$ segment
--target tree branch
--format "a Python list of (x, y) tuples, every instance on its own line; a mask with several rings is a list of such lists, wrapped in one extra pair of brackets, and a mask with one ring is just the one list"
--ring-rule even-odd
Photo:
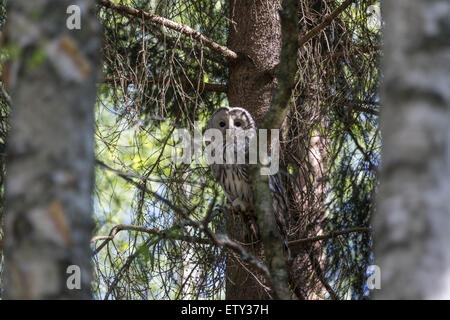
[[(264, 247), (264, 253), (271, 277), (271, 284), (274, 291), (274, 297), (278, 299), (291, 299), (291, 294), (289, 288), (289, 275), (286, 260), (283, 251), (281, 237), (277, 225), (273, 211), (271, 191), (269, 187), (268, 176), (260, 174), (260, 164), (251, 168), (252, 191), (254, 195), (254, 206), (257, 217), (257, 221)], [(297, 69), (297, 65), (296, 60), (298, 49), (297, 27), (298, 23), (298, 13), (299, 0), (283, 0), (282, 8), (279, 12), (281, 20), (282, 44), (280, 61), (277, 72), (278, 86), (272, 97), (272, 101), (269, 110), (265, 116), (262, 127), (264, 129), (280, 127), (287, 111), (287, 105), (293, 88), (295, 84), (295, 76)], [(265, 163), (262, 158), (260, 163)]]
[(131, 225), (125, 224), (121, 224), (113, 227), (110, 232), (108, 236), (96, 236), (91, 239), (91, 242), (95, 242), (99, 241), (104, 240), (96, 249), (93, 254), (96, 254), (109, 242), (114, 239), (114, 238), (120, 231), (125, 230), (129, 230), (146, 233), (153, 235), (156, 235), (163, 239), (166, 238), (174, 240), (178, 240), (195, 243), (204, 244), (211, 244), (210, 240), (198, 237), (185, 236), (181, 235), (172, 234), (172, 231), (165, 231), (154, 229), (147, 228), (142, 226)]
[(240, 245), (234, 241), (230, 240), (227, 235), (221, 235), (214, 235), (214, 241), (218, 246), (226, 248), (237, 253), (242, 259), (244, 261), (255, 267), (258, 271), (259, 270), (268, 281), (272, 281), (271, 272), (270, 274), (269, 269), (254, 256), (251, 254)]
[(338, 16), (351, 4), (357, 0), (346, 0), (344, 3), (337, 8), (329, 15), (323, 20), (324, 21), (306, 33), (304, 36), (299, 39), (299, 47), (301, 47), (312, 38), (325, 28), (330, 25), (333, 20)]
[(145, 184), (141, 183), (135, 181), (132, 177), (136, 177), (137, 175), (124, 173), (109, 167), (104, 163), (96, 159), (96, 164), (100, 166), (117, 174), (118, 176), (127, 181), (142, 191), (151, 195), (161, 202), (168, 206), (171, 209), (182, 217), (186, 217), (186, 215), (182, 209), (172, 203), (172, 202), (147, 188)]
[[(206, 238), (177, 235), (171, 235), (170, 232), (148, 228), (141, 226), (123, 224), (119, 224), (112, 228), (108, 236), (96, 236), (91, 239), (91, 242), (95, 242), (105, 240), (94, 252), (95, 255), (122, 230), (129, 230), (151, 234), (160, 236), (162, 238), (167, 238), (184, 241), (192, 243), (205, 244), (211, 244), (214, 242), (220, 246), (228, 247), (234, 251), (239, 252), (246, 249), (239, 248), (237, 243), (230, 244), (230, 240), (222, 237), (220, 240), (216, 239), (212, 241)], [(288, 242), (289, 248), (299, 247), (311, 243), (337, 237), (338, 236), (356, 232), (371, 232), (372, 228), (357, 227), (355, 228), (332, 232), (330, 234), (295, 240)], [(0, 248), (1, 250), (2, 239), (0, 239)], [(248, 256), (247, 252), (244, 256)]]
[(355, 104), (350, 104), (351, 109), (357, 111), (364, 112), (362, 113), (367, 113), (373, 115), (379, 116), (379, 111), (377, 110), (372, 109)]
[[(201, 82), (198, 86), (200, 91), (204, 91), (221, 92), (225, 93), (229, 90), (226, 84), (209, 83), (205, 82)], [(179, 79), (180, 83), (183, 87), (187, 87), (188, 89), (195, 90), (197, 89), (197, 81), (188, 79), (184, 77), (183, 79)], [(164, 80), (160, 78), (151, 78), (145, 81), (150, 84), (154, 84), (163, 82)], [(116, 78), (107, 78), (103, 81), (106, 83), (114, 83), (116, 80)], [(128, 83), (132, 83), (133, 80), (124, 77), (120, 78), (124, 80)]]
[(166, 18), (149, 13), (142, 10), (137, 9), (114, 3), (108, 0), (100, 0), (100, 5), (114, 10), (126, 15), (144, 19), (146, 21), (162, 25), (168, 28), (179, 32), (183, 34), (191, 37), (202, 44), (214, 51), (220, 54), (229, 60), (233, 60), (237, 59), (237, 54), (231, 50), (224, 46), (220, 45), (201, 34), (190, 27), (170, 20)]
[(323, 286), (324, 286), (333, 300), (340, 300), (338, 295), (337, 294), (330, 285), (326, 279), (322, 269), (320, 265), (320, 263), (315, 256), (313, 252), (309, 252), (309, 258), (313, 269)]
[(344, 230), (336, 231), (326, 235), (323, 235), (307, 238), (291, 241), (287, 244), (291, 247), (303, 246), (303, 245), (318, 241), (325, 240), (338, 236), (356, 232), (372, 232), (372, 228), (362, 227), (354, 227), (356, 228), (352, 228)]

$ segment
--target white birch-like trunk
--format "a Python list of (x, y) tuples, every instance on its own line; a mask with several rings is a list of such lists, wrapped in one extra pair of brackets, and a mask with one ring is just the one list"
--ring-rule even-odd
[[(92, 279), (90, 240), (93, 227), (91, 199), (93, 183), (94, 149), (94, 108), (99, 59), (100, 37), (101, 29), (96, 16), (95, 1), (9, 0), (7, 31), (10, 43), (16, 50), (18, 56), (13, 56), (13, 66), (9, 71), (8, 86), (11, 90), (12, 101), (11, 126), (7, 143), (7, 175), (5, 193), (6, 210), (5, 219), (5, 270), (4, 275), (5, 299), (91, 299), (90, 283)], [(71, 14), (67, 14), (67, 8), (74, 3), (80, 8), (80, 30), (69, 30), (66, 23)]]
[(375, 263), (381, 269), (381, 289), (375, 292), (374, 297), (378, 299), (450, 299), (450, 80), (450, 2), (446, 0), (392, 0), (383, 2), (383, 17), (385, 21), (385, 53), (384, 58), (383, 109), (381, 117), (381, 125), (383, 141), (382, 163), (378, 207), (373, 222), (374, 233)]

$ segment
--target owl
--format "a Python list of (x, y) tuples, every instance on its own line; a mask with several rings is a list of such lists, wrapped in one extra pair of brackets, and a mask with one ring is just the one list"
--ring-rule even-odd
[[(223, 138), (223, 154), (224, 160), (223, 164), (210, 164), (213, 175), (221, 186), (227, 198), (227, 205), (234, 212), (239, 212), (243, 217), (245, 222), (253, 235), (259, 239), (259, 233), (257, 228), (256, 219), (253, 209), (253, 197), (251, 186), (250, 168), (248, 162), (249, 144), (252, 134), (256, 134), (256, 126), (252, 117), (248, 111), (242, 108), (236, 107), (223, 107), (215, 111), (207, 123), (207, 129), (215, 128), (221, 131)], [(281, 176), (278, 172), (277, 174), (268, 176), (269, 185), (272, 197), (273, 209), (275, 217), (283, 242), (283, 247), (289, 260), (290, 258), (290, 252), (287, 243), (287, 220), (288, 208), (287, 199), (282, 182)], [(244, 152), (246, 161), (244, 164), (226, 163), (226, 147), (231, 147), (234, 152)], [(231, 136), (237, 137), (244, 134), (244, 130), (250, 129), (255, 129), (246, 132), (244, 144), (238, 144), (236, 139), (230, 139), (233, 146), (227, 146), (226, 135), (231, 133)]]

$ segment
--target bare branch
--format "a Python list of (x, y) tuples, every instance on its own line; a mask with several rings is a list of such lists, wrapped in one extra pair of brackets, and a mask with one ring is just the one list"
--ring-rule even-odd
[(237, 253), (244, 261), (257, 268), (264, 276), (267, 280), (271, 281), (271, 275), (266, 265), (265, 265), (254, 256), (247, 251), (240, 245), (234, 241), (230, 240), (226, 235), (221, 234), (214, 237), (215, 241), (219, 246), (224, 247), (233, 251)]
[[(198, 90), (203, 91), (221, 92), (225, 93), (229, 90), (226, 84), (209, 83), (205, 82), (200, 82)], [(193, 80), (185, 78), (179, 80), (182, 86), (187, 89), (196, 90), (197, 82), (196, 80)], [(156, 83), (160, 83), (168, 80), (164, 80), (159, 78), (151, 78), (146, 80), (147, 83), (152, 84)], [(103, 81), (106, 83), (113, 83), (119, 79), (115, 78), (108, 78)], [(127, 83), (131, 83), (134, 82), (130, 79), (125, 78), (121, 78)]]
[(291, 241), (288, 243), (289, 247), (303, 246), (303, 245), (318, 241), (325, 240), (336, 237), (338, 236), (356, 232), (372, 232), (372, 228), (362, 227), (357, 227), (353, 228), (344, 230), (336, 231), (326, 235), (323, 235), (307, 238)]
[(333, 300), (340, 300), (339, 297), (333, 289), (328, 282), (325, 277), (322, 269), (320, 265), (320, 263), (316, 257), (311, 251), (309, 254), (309, 258), (311, 262), (312, 266), (313, 269), (323, 286), (324, 286)]
[(352, 104), (350, 105), (353, 110), (374, 115), (379, 115), (379, 111), (377, 110), (372, 109), (355, 104)]
[(142, 226), (131, 225), (125, 224), (121, 224), (113, 227), (110, 232), (108, 236), (97, 236), (92, 238), (90, 242), (95, 242), (99, 241), (104, 240), (96, 249), (93, 254), (96, 254), (110, 241), (114, 239), (114, 238), (120, 231), (125, 230), (129, 230), (141, 232), (159, 236), (162, 239), (166, 238), (174, 240), (178, 240), (197, 243), (206, 244), (211, 244), (211, 241), (203, 238), (179, 235), (174, 234), (169, 231), (165, 231), (154, 229), (147, 228)]
[(191, 37), (202, 44), (214, 51), (220, 54), (229, 60), (233, 60), (237, 59), (237, 54), (231, 50), (226, 47), (219, 44), (211, 40), (200, 33), (196, 31), (190, 27), (179, 23), (174, 22), (166, 18), (155, 15), (145, 11), (129, 7), (106, 0), (100, 0), (100, 4), (105, 7), (115, 10), (121, 13), (126, 15), (144, 19), (144, 20), (162, 25), (168, 28), (179, 32), (183, 34)]
[(132, 178), (131, 179), (130, 174), (124, 173), (117, 170), (111, 168), (102, 162), (96, 159), (96, 163), (104, 168), (112, 171), (116, 173), (118, 176), (127, 181), (142, 191), (147, 193), (151, 195), (157, 199), (159, 201), (165, 204), (166, 205), (176, 213), (183, 217), (186, 217), (186, 215), (182, 209), (172, 203), (172, 202), (147, 188), (145, 184), (137, 182)]
[(325, 18), (322, 23), (321, 23), (306, 33), (304, 36), (299, 39), (299, 47), (301, 47), (312, 38), (325, 28), (330, 25), (333, 20), (337, 17), (351, 4), (357, 0), (346, 0), (346, 1)]

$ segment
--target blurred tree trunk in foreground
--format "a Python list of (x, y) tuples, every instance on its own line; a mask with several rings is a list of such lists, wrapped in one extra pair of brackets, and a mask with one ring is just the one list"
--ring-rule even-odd
[[(18, 56), (12, 57), (7, 84), (12, 93), (11, 130), (8, 137), (7, 160), (5, 235), (5, 299), (91, 299), (90, 283), (92, 279), (91, 268), (90, 240), (93, 227), (91, 201), (94, 161), (93, 148), (95, 91), (98, 71), (101, 29), (95, 13), (95, 2), (85, 0), (76, 2), (78, 6), (67, 15), (66, 10), (74, 1), (55, 1), (45, 0), (35, 1), (18, 0), (9, 2), (7, 35)], [(81, 30), (70, 30), (65, 23), (69, 18), (69, 25), (76, 24), (76, 14), (79, 7)]]
[(397, 0), (384, 2), (385, 33), (384, 86), (384, 106), (381, 120), (383, 139), (383, 161), (381, 174), (378, 213), (374, 220), (375, 242), (375, 262), (381, 269), (381, 290), (375, 292), (375, 299), (417, 299), (450, 298), (450, 137), (449, 125), (450, 115), (449, 67), (450, 49), (449, 19), (450, 3), (445, 0), (424, 1), (418, 0)]

